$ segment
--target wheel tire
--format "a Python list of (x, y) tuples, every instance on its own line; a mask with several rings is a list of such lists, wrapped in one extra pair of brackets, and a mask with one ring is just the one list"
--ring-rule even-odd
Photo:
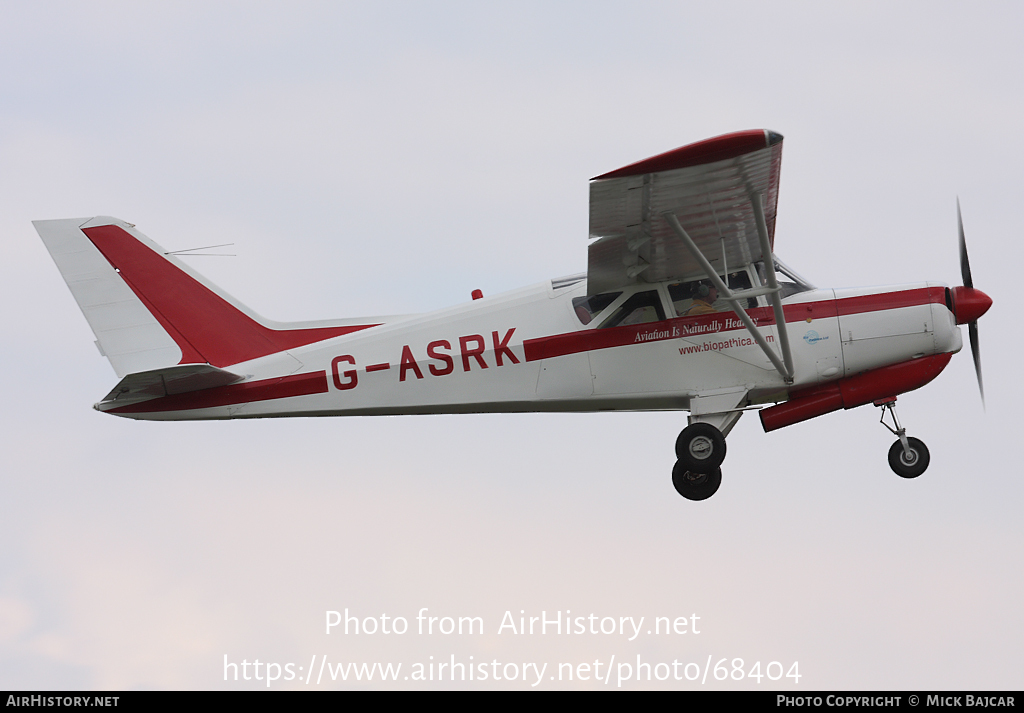
[(687, 469), (686, 465), (681, 461), (677, 461), (673, 469), (672, 476), (673, 484), (678, 493), (688, 500), (695, 501), (704, 500), (711, 497), (720, 487), (722, 475), (720, 468), (715, 468), (712, 473), (695, 473)]
[(698, 422), (687, 426), (679, 435), (675, 445), (676, 457), (686, 465), (686, 470), (696, 473), (712, 473), (721, 466), (726, 454), (726, 441), (720, 430), (710, 424)]
[(908, 460), (901, 441), (897, 440), (890, 448), (888, 454), (889, 465), (896, 474), (903, 478), (915, 478), (921, 475), (928, 467), (930, 460), (930, 455), (928, 449), (922, 441), (916, 438), (908, 437), (908, 444), (913, 455), (912, 459)]

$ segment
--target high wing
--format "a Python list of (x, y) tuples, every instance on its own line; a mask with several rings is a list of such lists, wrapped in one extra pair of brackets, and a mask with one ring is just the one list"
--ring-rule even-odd
[(589, 246), (588, 269), (588, 294), (592, 295), (637, 283), (704, 278), (706, 272), (669, 223), (669, 216), (673, 215), (719, 275), (763, 258), (752, 200), (761, 200), (770, 242), (773, 246), (783, 136), (767, 130), (753, 130), (728, 134), (685, 146), (593, 178), (590, 185), (590, 238), (597, 239)]

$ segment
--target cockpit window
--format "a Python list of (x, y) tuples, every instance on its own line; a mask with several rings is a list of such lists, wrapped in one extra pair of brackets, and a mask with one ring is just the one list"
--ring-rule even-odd
[[(797, 273), (786, 265), (776, 257), (775, 260), (775, 268), (779, 285), (782, 289), (780, 295), (782, 300), (791, 295), (815, 289), (814, 286), (804, 279)], [(761, 284), (766, 285), (767, 281), (764, 262), (756, 263), (757, 274)]]
[[(668, 284), (668, 291), (678, 316), (688, 316), (730, 310), (730, 305), (724, 299), (720, 299), (710, 280), (700, 280), (691, 282)], [(750, 277), (746, 271), (737, 271), (722, 277), (731, 291), (739, 291), (751, 288)], [(758, 306), (755, 298), (747, 298), (746, 307), (751, 308)]]
[(779, 280), (779, 286), (781, 289), (780, 298), (784, 299), (794, 294), (808, 290), (808, 288), (792, 282), (784, 280)]
[(599, 328), (608, 328), (618, 326), (632, 325), (665, 320), (665, 314), (657, 290), (634, 293), (609, 317), (600, 324)]
[(588, 297), (578, 297), (573, 299), (572, 303), (577, 316), (583, 325), (587, 325), (593, 320), (594, 316), (598, 314), (606, 308), (622, 294), (622, 291), (616, 292), (604, 293)]

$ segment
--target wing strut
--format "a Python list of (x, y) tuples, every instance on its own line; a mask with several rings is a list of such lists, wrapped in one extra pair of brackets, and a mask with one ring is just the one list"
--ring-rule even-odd
[(772, 305), (783, 354), (783, 357), (788, 373), (782, 373), (788, 382), (792, 382), (794, 371), (790, 342), (781, 299), (781, 290), (776, 277), (774, 255), (770, 244), (764, 211), (763, 210), (762, 193), (756, 192), (751, 195), (752, 206), (754, 210), (756, 226), (759, 236), (768, 284), (772, 291), (768, 294)]
[[(794, 371), (790, 345), (781, 302), (781, 288), (778, 284), (774, 268), (774, 262), (761, 200), (761, 193), (753, 193), (752, 200), (759, 237), (766, 267), (768, 286), (734, 292), (722, 281), (717, 272), (684, 229), (672, 210), (661, 213), (715, 286), (721, 296), (728, 301), (752, 337), (787, 383), (792, 383)], [(782, 349), (782, 358), (769, 346), (741, 304), (743, 300), (761, 295), (769, 295), (772, 303)]]

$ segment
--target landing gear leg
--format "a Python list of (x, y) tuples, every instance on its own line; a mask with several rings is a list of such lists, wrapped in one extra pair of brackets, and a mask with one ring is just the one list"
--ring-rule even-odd
[[(716, 412), (691, 413), (689, 424), (678, 436), (675, 446), (677, 461), (672, 472), (673, 485), (682, 496), (690, 500), (703, 500), (712, 496), (720, 487), (722, 475), (720, 467), (726, 455), (726, 437), (743, 413), (741, 409)], [(739, 397), (735, 395), (732, 400), (718, 405), (732, 410)]]
[[(891, 469), (902, 478), (915, 478), (921, 475), (928, 467), (930, 460), (930, 455), (928, 449), (922, 441), (916, 438), (906, 436), (906, 429), (900, 425), (895, 410), (896, 397), (875, 402), (875, 405), (882, 408), (882, 418), (879, 422), (899, 438), (889, 449), (888, 459)], [(891, 414), (893, 426), (885, 422), (886, 413)]]

